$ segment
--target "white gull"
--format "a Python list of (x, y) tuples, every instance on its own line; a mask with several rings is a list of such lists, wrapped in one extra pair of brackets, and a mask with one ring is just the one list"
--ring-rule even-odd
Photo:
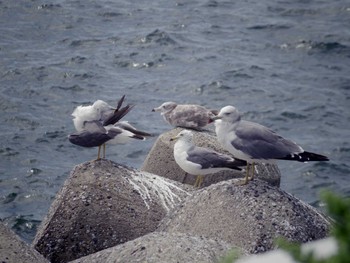
[(174, 158), (177, 164), (186, 172), (192, 175), (197, 175), (197, 179), (194, 185), (200, 187), (203, 180), (203, 176), (209, 174), (215, 173), (224, 170), (241, 170), (240, 166), (245, 166), (246, 162), (241, 160), (235, 159), (233, 157), (223, 154), (217, 152), (211, 149), (195, 146), (193, 143), (193, 133), (188, 130), (183, 130), (175, 137), (170, 140), (176, 140), (174, 147)]

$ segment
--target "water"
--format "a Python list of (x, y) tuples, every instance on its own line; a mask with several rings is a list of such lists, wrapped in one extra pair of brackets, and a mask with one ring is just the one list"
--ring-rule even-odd
[[(44, 1), (4, 0), (0, 3), (0, 106), (1, 125), (0, 168), (0, 218), (28, 242), (32, 240), (55, 195), (75, 165), (96, 157), (97, 149), (84, 149), (69, 143), (66, 136), (74, 130), (70, 114), (77, 105), (89, 103), (102, 98), (113, 105), (125, 93), (128, 102), (137, 105), (125, 118), (139, 128), (158, 135), (170, 129), (160, 116), (150, 110), (165, 101), (171, 100), (181, 103), (197, 103), (214, 109), (230, 104), (245, 112), (245, 118), (268, 126), (302, 145), (305, 149), (329, 156), (332, 161), (325, 163), (278, 162), (282, 175), (281, 188), (316, 207), (320, 207), (319, 194), (321, 189), (330, 189), (345, 196), (350, 196), (349, 166), (350, 158), (349, 132), (350, 128), (350, 3), (346, 1), (257, 1), (142, 1), (68, 0)], [(107, 158), (137, 168), (141, 166), (156, 138), (143, 142), (107, 147)]]

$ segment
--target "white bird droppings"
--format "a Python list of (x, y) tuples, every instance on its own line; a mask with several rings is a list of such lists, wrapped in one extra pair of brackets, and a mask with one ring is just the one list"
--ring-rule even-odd
[(181, 197), (175, 192), (182, 192), (190, 196), (190, 194), (184, 190), (172, 183), (167, 181), (163, 178), (157, 175), (151, 174), (152, 173), (134, 171), (130, 173), (131, 177), (127, 181), (133, 186), (134, 190), (138, 192), (143, 200), (147, 208), (150, 209), (150, 202), (152, 202), (152, 197), (155, 197), (159, 199), (161, 205), (168, 211), (175, 206), (175, 204), (181, 201)]

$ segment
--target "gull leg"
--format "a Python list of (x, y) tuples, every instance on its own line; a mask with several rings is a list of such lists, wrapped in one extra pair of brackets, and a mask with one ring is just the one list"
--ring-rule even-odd
[(254, 179), (255, 168), (255, 164), (254, 161), (251, 165), (252, 175), (249, 179), (248, 177), (249, 181), (250, 181)]
[(199, 175), (198, 177), (197, 175), (196, 180), (194, 184), (194, 187), (198, 187), (199, 179)]
[(194, 187), (198, 187), (198, 189), (201, 185), (203, 181), (203, 175), (198, 175), (195, 182)]
[(103, 147), (103, 158), (105, 159), (106, 148), (106, 144), (104, 142)]
[(244, 182), (243, 181), (243, 185), (247, 184), (249, 180), (249, 171), (250, 171), (252, 167), (248, 162), (247, 165), (247, 170)]
[(100, 160), (101, 158), (100, 159), (100, 154), (101, 146), (98, 146), (98, 155), (96, 160)]
[(246, 173), (245, 178), (237, 183), (239, 184), (237, 185), (246, 185), (249, 181), (249, 170), (251, 169), (251, 165), (248, 163), (247, 162)]
[(201, 178), (200, 179), (198, 186), (198, 188), (200, 188), (203, 182), (204, 177), (205, 176), (201, 175), (197, 177)]

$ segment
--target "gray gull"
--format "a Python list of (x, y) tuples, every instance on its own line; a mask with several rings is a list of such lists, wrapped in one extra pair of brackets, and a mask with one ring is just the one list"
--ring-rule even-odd
[[(215, 128), (218, 140), (226, 150), (230, 152), (235, 157), (247, 161), (247, 171), (244, 183), (245, 184), (254, 177), (254, 163), (273, 163), (275, 159), (284, 160), (292, 160), (301, 162), (316, 161), (329, 161), (328, 157), (315, 153), (304, 151), (303, 148), (292, 141), (284, 138), (268, 128), (259, 124), (241, 119), (241, 114), (234, 106), (227, 106), (222, 108), (217, 116), (211, 119), (215, 122)], [(251, 178), (249, 178), (249, 166), (253, 172)]]

